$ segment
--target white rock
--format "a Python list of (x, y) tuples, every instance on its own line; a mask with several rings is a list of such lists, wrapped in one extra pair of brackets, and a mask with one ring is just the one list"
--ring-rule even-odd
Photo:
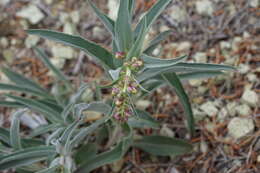
[(18, 11), (16, 15), (20, 17), (25, 18), (29, 20), (31, 24), (36, 24), (40, 22), (44, 17), (44, 15), (37, 6), (30, 4), (32, 5), (27, 6), (23, 8), (19, 11)]
[(250, 0), (250, 5), (251, 7), (256, 8), (260, 6), (260, 1), (258, 0)]
[[(63, 67), (65, 63), (65, 59), (61, 58), (51, 58), (50, 60), (53, 65), (59, 69), (63, 68)], [(49, 74), (53, 76), (54, 74), (50, 71), (51, 74)]]
[(246, 74), (250, 69), (249, 65), (245, 64), (240, 64), (238, 68), (238, 71), (242, 74)]
[(195, 52), (194, 58), (196, 62), (202, 63), (206, 63), (207, 61), (207, 54), (204, 52), (197, 52), (196, 54)]
[(203, 153), (207, 153), (209, 148), (207, 143), (205, 141), (201, 141), (200, 146), (200, 151)]
[(253, 131), (255, 127), (254, 123), (252, 119), (243, 118), (239, 118), (238, 117), (234, 118), (229, 122), (228, 127), (228, 132), (233, 138), (238, 139), (247, 135), (251, 132), (253, 132)]
[(66, 22), (63, 27), (63, 32), (69, 34), (71, 34), (72, 35), (76, 33), (75, 31), (75, 27), (74, 24), (70, 23), (71, 22)]
[(233, 51), (237, 51), (239, 48), (239, 44), (241, 43), (242, 39), (241, 37), (235, 37), (232, 42), (232, 49)]
[(240, 115), (244, 116), (249, 115), (253, 112), (252, 111), (250, 107), (246, 104), (242, 104), (244, 105), (240, 105), (235, 108), (237, 113)]
[(221, 109), (218, 113), (217, 116), (218, 114), (218, 119), (221, 120), (225, 120), (228, 116), (228, 112), (226, 108), (224, 107), (222, 108)]
[(192, 109), (194, 116), (196, 122), (203, 120), (206, 116), (206, 113), (199, 110), (195, 108)]
[(190, 50), (192, 45), (191, 44), (190, 42), (186, 41), (179, 43), (177, 49), (177, 51), (189, 51)]
[(202, 105), (201, 105), (200, 109), (205, 112), (208, 116), (212, 116), (217, 115), (218, 111), (217, 107), (216, 107), (214, 102), (208, 101), (210, 102), (207, 102)]
[(174, 137), (175, 135), (175, 134), (172, 129), (170, 129), (165, 123), (160, 130), (160, 135), (170, 137)]
[(257, 162), (260, 163), (260, 155), (258, 155), (257, 158)]
[(250, 74), (246, 74), (248, 75), (246, 76), (249, 81), (252, 82), (256, 82), (258, 80), (257, 75), (253, 73), (248, 73)]
[(108, 3), (108, 7), (109, 11), (108, 16), (113, 19), (115, 20), (117, 17), (117, 15), (119, 7), (119, 0), (109, 0)]
[(220, 44), (221, 50), (224, 49), (231, 49), (231, 43), (228, 41), (221, 41)]
[(26, 38), (25, 43), (26, 47), (29, 48), (33, 47), (34, 46), (39, 42), (40, 38), (38, 36), (30, 35)]
[(208, 0), (199, 0), (201, 1), (197, 1), (196, 4), (196, 9), (198, 13), (202, 15), (206, 15), (211, 16), (213, 14), (214, 10), (214, 6), (212, 2)]
[(246, 31), (244, 32), (243, 33), (243, 38), (248, 39), (246, 38), (250, 38), (250, 33)]
[(70, 14), (70, 15), (72, 22), (76, 24), (79, 23), (80, 19), (80, 13), (77, 9), (76, 11), (72, 11)]
[(147, 108), (151, 105), (151, 102), (148, 100), (138, 100), (136, 103), (136, 105), (138, 108), (143, 110)]
[(259, 101), (258, 94), (254, 91), (249, 89), (245, 89), (245, 90), (242, 96), (242, 101), (250, 106), (255, 106), (260, 103), (257, 102)]
[(186, 17), (185, 18), (186, 14), (186, 11), (182, 8), (181, 8), (178, 6), (173, 6), (169, 9), (171, 18), (172, 18), (178, 22), (180, 22), (184, 21)]
[(6, 48), (8, 47), (9, 43), (8, 39), (6, 37), (3, 37), (0, 39), (0, 43), (1, 47)]
[(229, 116), (235, 116), (236, 114), (236, 109), (235, 109), (237, 106), (237, 102), (231, 102), (227, 103), (227, 106), (226, 106)]
[(190, 81), (189, 79), (189, 84), (194, 87), (198, 87), (198, 86), (202, 85), (203, 81), (202, 79), (191, 79)]
[(4, 6), (10, 2), (12, 0), (1, 0), (0, 3), (0, 5)]
[(99, 39), (100, 40), (104, 40), (105, 39), (105, 35), (106, 31), (102, 28), (98, 26), (95, 26), (93, 29), (93, 37)]
[(71, 59), (74, 58), (74, 50), (71, 48), (66, 46), (56, 45), (52, 47), (52, 52), (54, 57), (57, 58)]

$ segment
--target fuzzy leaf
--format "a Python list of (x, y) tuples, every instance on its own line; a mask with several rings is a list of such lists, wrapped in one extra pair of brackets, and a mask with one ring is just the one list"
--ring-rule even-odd
[(152, 154), (160, 156), (174, 156), (178, 155), (185, 154), (192, 151), (192, 145), (191, 145), (185, 141), (180, 139), (173, 138), (162, 136), (144, 136), (143, 138), (134, 142), (133, 146)]
[(51, 131), (53, 131), (61, 127), (61, 124), (55, 123), (56, 124), (52, 124), (42, 125), (34, 129), (33, 130), (31, 134), (30, 133), (30, 137), (34, 137), (47, 133)]
[(162, 75), (162, 76), (168, 83), (168, 84), (174, 88), (180, 100), (180, 101), (184, 107), (184, 109), (186, 116), (188, 127), (189, 130), (191, 134), (193, 134), (195, 130), (194, 125), (194, 119), (192, 110), (189, 99), (186, 93), (178, 76), (174, 73), (167, 73)]
[(224, 72), (218, 71), (197, 71), (199, 72), (183, 73), (178, 75), (181, 80), (199, 79), (204, 79), (214, 77), (216, 76), (225, 74)]
[(71, 46), (77, 48), (81, 49), (89, 55), (95, 58), (101, 62), (105, 67), (106, 68), (110, 69), (114, 69), (113, 60), (113, 55), (108, 51), (104, 48), (98, 45), (79, 36), (75, 36), (63, 33), (48, 30), (32, 29), (31, 30), (27, 30), (27, 33), (33, 35), (35, 35), (48, 39)]
[(158, 129), (159, 127), (159, 123), (150, 116), (148, 112), (144, 111), (137, 110), (137, 113), (138, 117), (134, 117), (129, 119), (128, 122), (128, 123), (131, 127), (138, 128), (153, 128)]

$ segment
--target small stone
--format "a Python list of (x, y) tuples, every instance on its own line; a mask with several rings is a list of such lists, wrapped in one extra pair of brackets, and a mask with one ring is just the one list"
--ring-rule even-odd
[(185, 20), (186, 12), (183, 8), (181, 8), (178, 6), (173, 6), (168, 10), (172, 13), (170, 13), (171, 18), (178, 22), (181, 22)]
[(85, 102), (92, 102), (94, 99), (94, 92), (91, 90), (93, 89), (87, 88), (83, 94), (82, 95), (82, 100)]
[(57, 58), (71, 59), (74, 58), (74, 53), (75, 53), (73, 49), (72, 48), (59, 45), (56, 45), (52, 47), (52, 52), (54, 57)]
[(204, 80), (198, 79), (191, 79), (190, 81), (189, 79), (189, 84), (194, 87), (198, 87), (198, 86), (202, 85), (203, 81)]
[(172, 129), (171, 129), (168, 127), (167, 126), (165, 123), (160, 130), (160, 135), (170, 137), (174, 137), (175, 135), (175, 134)]
[(244, 105), (240, 105), (235, 108), (237, 113), (242, 116), (247, 116), (251, 114), (252, 112), (251, 108), (246, 104), (242, 104)]
[(45, 0), (46, 4), (51, 5), (53, 2), (53, 0)]
[(249, 89), (245, 89), (245, 90), (242, 96), (242, 101), (250, 106), (254, 106), (253, 107), (257, 105), (259, 100), (258, 97), (257, 93), (254, 91)]
[(148, 100), (138, 100), (136, 103), (137, 108), (142, 109), (140, 110), (145, 110), (147, 108), (151, 105), (151, 102)]
[(76, 33), (75, 28), (75, 26), (71, 23), (70, 22), (66, 22), (63, 27), (63, 32), (68, 34), (73, 35)]
[(8, 63), (12, 63), (13, 60), (15, 55), (14, 56), (14, 51), (9, 49), (5, 49), (2, 53), (3, 53), (3, 56)]
[(177, 51), (181, 51), (179, 52), (185, 51), (189, 51), (190, 50), (192, 45), (191, 44), (190, 42), (186, 41), (179, 43), (177, 49)]
[(229, 122), (228, 127), (228, 132), (233, 138), (238, 139), (245, 136), (254, 131), (255, 126), (253, 120), (251, 119), (235, 117)]
[(9, 44), (8, 39), (6, 37), (2, 37), (0, 40), (0, 47), (5, 48), (7, 48)]
[(212, 2), (208, 0), (199, 0), (201, 1), (197, 1), (196, 4), (196, 8), (197, 12), (201, 15), (212, 16), (212, 15), (214, 11), (214, 7)]
[(234, 51), (238, 51), (239, 49), (239, 45), (242, 41), (242, 38), (240, 37), (235, 37), (232, 42), (232, 50)]
[(199, 63), (206, 63), (207, 61), (207, 54), (204, 52), (197, 52), (194, 56), (195, 61)]
[(44, 15), (38, 7), (34, 5), (29, 5), (17, 12), (17, 16), (28, 19), (29, 20), (31, 24), (36, 24), (40, 22), (44, 17)]
[(248, 73), (248, 72), (250, 69), (249, 65), (244, 64), (240, 64), (238, 68), (238, 70), (241, 74), (245, 74)]
[(196, 122), (198, 122), (202, 120), (206, 117), (206, 113), (199, 110), (195, 108), (191, 109), (193, 110), (194, 118)]
[(208, 90), (209, 88), (208, 87), (200, 86), (198, 88), (198, 93), (201, 94), (205, 94)]
[(253, 73), (248, 73), (250, 74), (246, 74), (248, 75), (246, 76), (249, 81), (252, 82), (256, 82), (258, 80), (257, 75)]
[(104, 29), (98, 26), (95, 26), (93, 29), (93, 37), (99, 39), (100, 40), (104, 40), (106, 36), (105, 32), (106, 34), (106, 31)]
[[(50, 59), (51, 63), (57, 68), (60, 69), (62, 69), (65, 63), (65, 59), (59, 58), (52, 58)], [(54, 74), (50, 71), (51, 74), (49, 75), (53, 76)]]
[(238, 104), (235, 102), (231, 102), (227, 103), (227, 106), (226, 106), (229, 116), (235, 116), (236, 115), (236, 111), (235, 108), (236, 108)]
[(228, 112), (226, 108), (224, 107), (225, 108), (220, 108), (222, 109), (218, 112), (217, 116), (218, 114), (218, 120), (225, 120), (228, 116)]
[(40, 38), (36, 36), (32, 35), (30, 35), (26, 38), (25, 43), (26, 47), (29, 48), (33, 47), (34, 46), (39, 42)]
[(230, 42), (228, 41), (221, 41), (220, 44), (221, 50), (224, 49), (231, 49), (232, 46)]
[(257, 158), (257, 162), (260, 163), (260, 155), (258, 155)]
[(74, 24), (75, 24), (79, 23), (80, 19), (80, 13), (77, 9), (76, 11), (72, 11), (70, 14), (71, 19)]
[(260, 6), (260, 1), (258, 0), (251, 0), (250, 2), (250, 6), (254, 8), (256, 8)]
[(214, 102), (209, 101), (209, 102), (204, 103), (200, 108), (201, 110), (205, 112), (208, 116), (212, 116), (217, 115), (218, 111), (217, 107), (216, 107)]
[(203, 153), (207, 153), (209, 149), (208, 145), (205, 141), (201, 141), (200, 146), (200, 151)]
[(243, 33), (243, 38), (248, 39), (246, 38), (250, 38), (250, 33), (246, 31), (244, 32)]

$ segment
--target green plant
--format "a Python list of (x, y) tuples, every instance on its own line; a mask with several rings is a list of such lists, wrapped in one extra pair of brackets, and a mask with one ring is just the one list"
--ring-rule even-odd
[[(135, 1), (131, 0), (121, 0), (117, 20), (114, 21), (97, 9), (93, 3), (88, 1), (97, 15), (111, 34), (113, 39), (112, 43), (113, 49), (112, 53), (100, 46), (83, 38), (53, 31), (36, 29), (28, 30), (28, 34), (32, 34), (81, 49), (101, 63), (109, 79), (111, 79), (111, 84), (106, 86), (98, 86), (98, 88), (111, 88), (112, 101), (100, 102), (81, 103), (81, 97), (85, 90), (90, 84), (83, 84), (79, 89), (75, 89), (66, 76), (52, 65), (43, 51), (37, 48), (34, 49), (44, 63), (57, 77), (57, 89), (55, 93), (50, 93), (36, 83), (21, 75), (6, 68), (2, 68), (3, 73), (15, 84), (0, 84), (0, 89), (22, 92), (32, 96), (27, 98), (7, 94), (6, 97), (14, 101), (0, 101), (0, 105), (18, 108), (26, 107), (30, 110), (42, 114), (48, 120), (48, 124), (37, 127), (27, 138), (21, 138), (19, 125), (20, 117), (29, 110), (22, 109), (13, 114), (10, 131), (0, 127), (0, 170), (16, 167), (18, 172), (68, 172), (85, 173), (101, 166), (121, 159), (130, 147), (136, 147), (152, 154), (165, 156), (182, 154), (192, 151), (192, 146), (184, 140), (155, 135), (136, 138), (133, 133), (133, 128), (158, 128), (159, 124), (146, 112), (135, 108), (134, 101), (164, 84), (167, 84), (174, 88), (185, 110), (188, 130), (192, 135), (194, 131), (194, 120), (189, 100), (180, 80), (188, 79), (213, 77), (221, 74), (226, 70), (235, 70), (231, 66), (211, 64), (191, 63), (182, 62), (188, 57), (183, 56), (172, 59), (163, 59), (152, 57), (151, 53), (161, 41), (168, 35), (169, 31), (160, 34), (144, 48), (145, 37), (154, 21), (171, 0), (159, 0), (142, 18), (133, 31), (132, 26), (132, 17)], [(92, 123), (85, 123), (85, 110), (99, 112), (105, 115), (102, 118)], [(106, 151), (98, 153), (99, 147), (107, 138)]]

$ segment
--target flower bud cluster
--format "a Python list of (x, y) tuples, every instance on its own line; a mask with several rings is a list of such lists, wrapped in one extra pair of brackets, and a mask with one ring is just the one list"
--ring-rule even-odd
[(143, 61), (138, 59), (134, 56), (131, 61), (125, 62), (120, 73), (119, 79), (117, 83), (113, 86), (112, 91), (111, 93), (114, 98), (116, 109), (115, 113), (113, 116), (115, 119), (121, 122), (126, 122), (131, 115), (132, 115), (132, 111), (129, 109), (130, 101), (129, 95), (133, 95), (138, 93), (139, 85), (134, 78), (134, 74), (143, 66)]

